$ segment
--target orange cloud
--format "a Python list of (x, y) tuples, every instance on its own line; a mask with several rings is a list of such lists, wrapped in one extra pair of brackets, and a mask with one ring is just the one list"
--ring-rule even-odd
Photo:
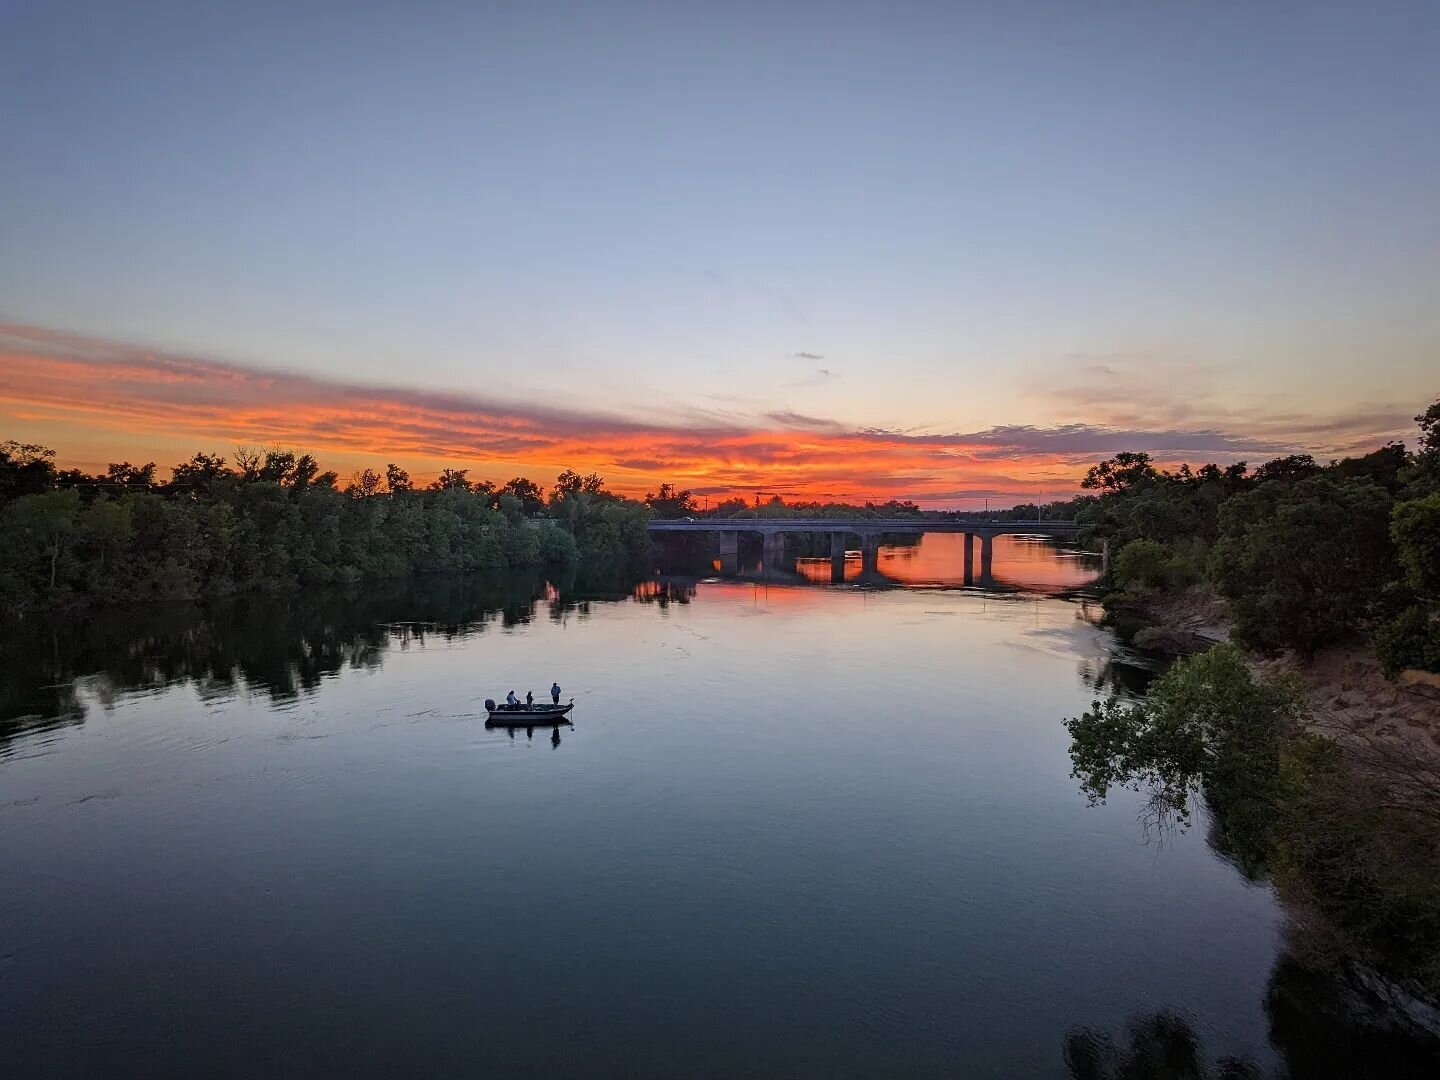
[(617, 490), (636, 495), (665, 479), (711, 496), (762, 490), (796, 497), (859, 499), (911, 498), (928, 505), (956, 505), (984, 498), (999, 501), (1062, 493), (1081, 475), (1087, 463), (1121, 449), (1148, 449), (1162, 460), (1230, 460), (1248, 455), (1254, 460), (1297, 448), (1280, 438), (1250, 439), (1214, 429), (1166, 430), (1120, 429), (1080, 424), (1041, 428), (1013, 424), (970, 433), (918, 434), (875, 429), (854, 431), (826, 418), (779, 412), (738, 419), (699, 412), (667, 422), (515, 403), (472, 394), (364, 384), (181, 356), (29, 326), (0, 324), (0, 415), (29, 439), (51, 442), (75, 463), (94, 468), (103, 460), (80, 460), (64, 444), (67, 435), (107, 460), (156, 458), (188, 444), (170, 463), (197, 449), (223, 449), (241, 442), (309, 449), (341, 472), (395, 461), (423, 478), (446, 466), (469, 467), (475, 476), (502, 479), (519, 474), (546, 480), (564, 468), (601, 472)]

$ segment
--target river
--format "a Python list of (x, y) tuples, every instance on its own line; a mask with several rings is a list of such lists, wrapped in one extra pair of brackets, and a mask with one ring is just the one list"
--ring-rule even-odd
[[(1209, 1059), (1240, 1054), (1269, 1069), (1279, 1061), (1265, 1004), (1283, 944), (1283, 915), (1269, 888), (1248, 883), (1207, 845), (1204, 815), (1188, 833), (1148, 833), (1136, 795), (1088, 807), (1071, 776), (1063, 720), (1101, 694), (1142, 688), (1147, 671), (1095, 623), (1094, 605), (1072, 591), (1095, 573), (1088, 561), (1037, 542), (997, 541), (994, 591), (958, 588), (957, 537), (930, 537), (879, 560), (894, 589), (812, 583), (803, 563), (780, 583), (746, 577), (475, 578), (397, 583), (350, 592), (150, 609), (11, 628), (0, 642), (0, 1024), (10, 1075), (200, 1074), (699, 1076), (1067, 1076), (1064, 1045), (1081, 1028), (1124, 1044), (1127, 1024), (1164, 1010), (1183, 1017)], [(547, 688), (553, 678), (576, 703), (572, 728), (507, 731), (484, 726), (483, 698)]]

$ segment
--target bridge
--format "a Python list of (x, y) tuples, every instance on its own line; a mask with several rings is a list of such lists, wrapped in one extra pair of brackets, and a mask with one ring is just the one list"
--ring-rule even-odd
[(863, 575), (878, 573), (878, 553), (881, 537), (887, 534), (959, 533), (965, 535), (964, 582), (972, 585), (975, 539), (980, 538), (980, 583), (992, 582), (993, 540), (1000, 535), (1042, 536), (1054, 539), (1074, 539), (1085, 527), (1076, 522), (1052, 520), (1018, 521), (907, 518), (815, 519), (757, 518), (653, 519), (649, 526), (651, 533), (710, 533), (718, 537), (722, 570), (733, 571), (738, 564), (739, 538), (742, 533), (759, 534), (762, 539), (762, 566), (779, 567), (784, 561), (784, 542), (787, 534), (829, 534), (833, 580), (844, 581), (843, 561), (850, 536), (859, 537)]

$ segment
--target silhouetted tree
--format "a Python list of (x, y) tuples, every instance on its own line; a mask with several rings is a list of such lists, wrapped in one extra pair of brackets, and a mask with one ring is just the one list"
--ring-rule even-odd
[(154, 488), (156, 464), (152, 461), (141, 466), (132, 465), (128, 462), (110, 463), (107, 468), (107, 476), (108, 486), (122, 488), (129, 491), (148, 491)]
[(1125, 451), (1090, 468), (1081, 483), (1082, 488), (1115, 493), (1126, 493), (1141, 487), (1157, 479), (1159, 474), (1152, 465), (1149, 453)]
[(516, 477), (505, 482), (498, 490), (498, 495), (511, 497), (519, 501), (524, 515), (535, 515), (544, 510), (543, 489), (525, 477)]
[(454, 490), (467, 491), (471, 490), (471, 484), (468, 478), (468, 469), (445, 468), (429, 486), (430, 491), (441, 491)]
[(24, 444), (13, 441), (0, 442), (0, 501), (16, 498), (24, 495), (37, 494), (50, 490), (55, 478), (54, 450), (35, 444)]
[(367, 468), (356, 473), (346, 493), (358, 498), (371, 498), (380, 493), (384, 478), (374, 470)]
[(408, 472), (395, 464), (387, 464), (385, 477), (387, 490), (392, 494), (406, 493), (412, 490), (412, 483)]
[(646, 494), (644, 501), (655, 515), (662, 518), (683, 516), (692, 513), (695, 509), (695, 503), (692, 493), (688, 490), (677, 490), (671, 483), (662, 483), (658, 492)]

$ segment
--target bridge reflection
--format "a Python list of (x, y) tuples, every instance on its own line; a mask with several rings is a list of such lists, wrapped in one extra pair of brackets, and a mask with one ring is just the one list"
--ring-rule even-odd
[(1098, 556), (1064, 547), (1053, 539), (1022, 536), (996, 537), (989, 558), (979, 558), (970, 536), (940, 534), (909, 538), (900, 543), (876, 545), (873, 551), (849, 550), (829, 555), (780, 552), (774, 546), (748, 552), (725, 552), (707, 562), (708, 571), (722, 578), (794, 585), (843, 585), (876, 588), (907, 587), (968, 588), (980, 591), (1062, 594), (1082, 588), (1092, 582), (1100, 569)]

